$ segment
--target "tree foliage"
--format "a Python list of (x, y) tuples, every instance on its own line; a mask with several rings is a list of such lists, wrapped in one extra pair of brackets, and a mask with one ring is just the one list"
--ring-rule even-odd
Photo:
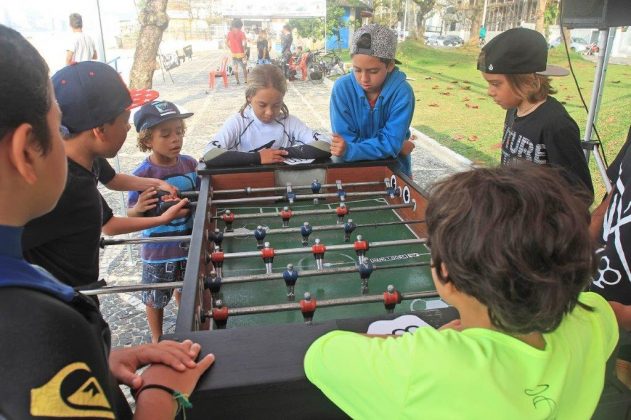
[[(299, 35), (303, 38), (307, 38), (316, 41), (323, 39), (325, 20), (324, 18), (310, 18), (306, 19), (290, 19), (288, 23), (291, 27), (296, 29)], [(340, 6), (333, 0), (327, 0), (326, 21), (326, 33), (327, 37), (332, 36), (336, 36), (341, 28), (348, 26), (348, 24), (343, 18), (345, 13), (344, 8)]]

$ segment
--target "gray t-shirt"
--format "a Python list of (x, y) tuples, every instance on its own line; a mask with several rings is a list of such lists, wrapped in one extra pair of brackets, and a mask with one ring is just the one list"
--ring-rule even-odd
[(67, 50), (74, 54), (73, 59), (74, 62), (79, 62), (92, 60), (95, 54), (96, 50), (94, 42), (90, 36), (82, 32), (73, 32), (72, 40), (69, 43)]

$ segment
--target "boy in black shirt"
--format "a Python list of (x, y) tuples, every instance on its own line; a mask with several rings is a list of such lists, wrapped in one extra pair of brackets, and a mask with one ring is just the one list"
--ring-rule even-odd
[[(57, 202), (65, 186), (67, 167), (64, 145), (59, 133), (60, 112), (49, 80), (47, 64), (30, 43), (12, 29), (0, 25), (0, 172), (0, 259), (0, 370), (2, 377), (0, 384), (0, 417), (12, 419), (53, 418), (71, 418), (126, 419), (133, 416), (118, 384), (126, 384), (136, 390), (136, 418), (171, 419), (192, 391), (200, 376), (212, 363), (215, 357), (208, 355), (195, 364), (201, 346), (190, 342), (178, 343), (171, 341), (110, 351), (110, 330), (91, 300), (58, 281), (46, 271), (23, 260), (20, 251), (20, 239), (24, 223), (51, 210)], [(153, 364), (139, 376), (137, 369), (146, 364)], [(175, 390), (185, 394), (176, 399)]]
[(478, 59), (477, 67), (489, 85), (488, 93), (498, 105), (507, 110), (503, 135), (501, 163), (505, 165), (518, 158), (540, 164), (547, 164), (565, 168), (573, 185), (579, 185), (593, 194), (593, 187), (586, 159), (580, 144), (580, 132), (576, 123), (558, 101), (548, 94), (555, 93), (550, 84), (549, 76), (562, 76), (568, 74), (567, 70), (554, 66), (547, 65), (547, 44), (544, 37), (538, 32), (524, 28), (514, 28), (497, 35), (483, 47)]

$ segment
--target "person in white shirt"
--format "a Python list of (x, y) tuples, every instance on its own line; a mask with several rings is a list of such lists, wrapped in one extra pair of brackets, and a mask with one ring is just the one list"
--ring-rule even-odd
[(246, 101), (239, 112), (227, 120), (219, 131), (207, 146), (203, 160), (209, 166), (225, 166), (280, 163), (287, 158), (312, 159), (330, 157), (330, 137), (311, 129), (296, 117), (291, 115), (283, 101), (287, 88), (287, 82), (281, 70), (272, 64), (258, 65), (250, 72), (248, 88), (245, 93)]
[(69, 17), (69, 23), (72, 29), (73, 33), (72, 39), (67, 47), (66, 56), (66, 65), (84, 61), (95, 60), (98, 58), (94, 42), (90, 36), (83, 33), (82, 28), (83, 28), (82, 17), (79, 13), (72, 13)]

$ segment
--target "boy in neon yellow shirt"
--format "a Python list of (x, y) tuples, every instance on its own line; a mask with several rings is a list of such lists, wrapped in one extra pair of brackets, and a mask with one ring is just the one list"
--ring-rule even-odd
[(438, 330), (422, 328), (398, 338), (368, 337), (355, 333), (336, 331), (317, 339), (308, 350), (304, 361), (306, 376), (332, 401), (353, 418), (494, 419), (587, 419), (594, 412), (604, 385), (606, 363), (618, 341), (618, 330), (612, 310), (604, 299), (594, 293), (582, 293), (595, 270), (593, 248), (588, 235), (589, 216), (587, 202), (571, 193), (560, 173), (552, 169), (522, 162), (494, 169), (478, 169), (453, 176), (433, 187), (426, 214), (434, 283), (441, 297), (459, 310), (461, 318)]

